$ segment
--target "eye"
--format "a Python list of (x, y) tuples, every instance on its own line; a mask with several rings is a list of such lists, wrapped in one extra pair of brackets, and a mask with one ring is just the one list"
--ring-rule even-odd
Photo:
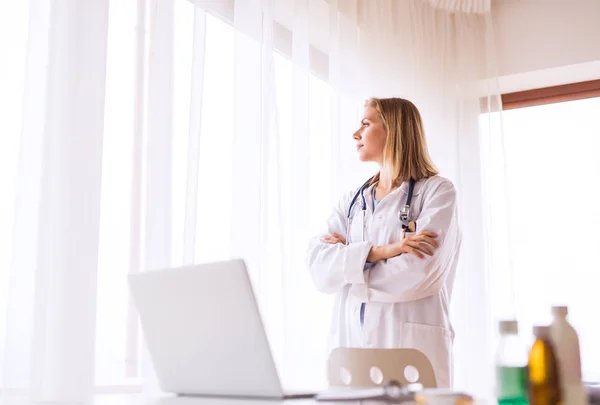
[(362, 125), (362, 126), (366, 128), (367, 126), (368, 128), (369, 124), (368, 122), (364, 122), (363, 120)]

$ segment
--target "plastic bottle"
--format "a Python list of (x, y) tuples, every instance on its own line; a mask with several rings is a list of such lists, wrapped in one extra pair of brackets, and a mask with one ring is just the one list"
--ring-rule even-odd
[(550, 334), (552, 343), (554, 347), (557, 359), (561, 390), (564, 405), (588, 405), (587, 395), (582, 382), (581, 363), (579, 340), (575, 329), (571, 326), (567, 320), (568, 310), (567, 306), (556, 306), (552, 308), (553, 322), (550, 328)]
[(556, 405), (561, 404), (561, 398), (560, 383), (556, 359), (553, 345), (550, 339), (550, 331), (548, 326), (535, 326), (534, 333), (536, 339), (529, 353), (528, 372), (528, 397), (530, 405)]
[(502, 321), (498, 324), (501, 337), (496, 355), (496, 396), (499, 404), (504, 405), (527, 405), (527, 390), (526, 386), (527, 378), (527, 371), (528, 353), (526, 344), (519, 338), (518, 331), (518, 325), (516, 321)]

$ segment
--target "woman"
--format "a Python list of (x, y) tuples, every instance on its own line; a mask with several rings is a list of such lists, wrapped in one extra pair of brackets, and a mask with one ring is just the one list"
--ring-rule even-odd
[(345, 195), (334, 209), (328, 221), (326, 232), (310, 240), (307, 262), (315, 285), (322, 292), (336, 295), (331, 333), (333, 347), (414, 348), (424, 353), (433, 365), (438, 387), (452, 387), (452, 344), (454, 335), (449, 316), (450, 301), (461, 241), (458, 225), (455, 188), (450, 181), (438, 175), (429, 157), (420, 113), (412, 102), (399, 98), (373, 99), (367, 101), (360, 127), (353, 135), (360, 161), (379, 163), (379, 172), (360, 188)]

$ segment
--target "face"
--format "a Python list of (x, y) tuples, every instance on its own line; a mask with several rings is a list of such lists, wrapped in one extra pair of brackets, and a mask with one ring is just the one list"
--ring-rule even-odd
[(387, 134), (382, 121), (379, 117), (377, 110), (373, 107), (367, 106), (364, 110), (363, 118), (359, 129), (353, 134), (353, 138), (356, 142), (358, 156), (360, 161), (365, 162), (376, 162), (381, 164), (383, 160), (383, 153)]

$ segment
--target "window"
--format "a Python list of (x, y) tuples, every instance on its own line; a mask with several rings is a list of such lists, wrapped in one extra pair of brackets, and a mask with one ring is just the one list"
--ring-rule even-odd
[[(135, 143), (135, 130), (144, 118), (136, 115), (136, 77), (144, 73), (136, 63), (136, 18), (140, 18), (134, 1), (112, 0), (110, 4), (108, 58), (103, 166), (97, 322), (96, 367), (96, 385), (106, 387), (139, 384), (141, 376), (139, 355), (141, 348), (137, 319), (131, 316), (126, 277), (129, 270), (135, 270), (140, 236), (131, 231), (141, 224), (133, 215), (140, 215), (135, 204), (135, 191), (141, 181), (134, 169), (140, 146)], [(201, 126), (197, 213), (202, 222), (197, 231), (195, 242), (195, 263), (229, 258), (232, 186), (230, 179), (233, 165), (235, 32), (231, 25), (217, 16), (207, 13), (204, 70), (201, 111)], [(185, 217), (190, 119), (199, 116), (191, 110), (192, 90), (194, 46), (194, 7), (191, 1), (173, 1), (173, 82), (171, 171), (172, 213), (172, 266), (181, 265)], [(329, 214), (331, 141), (330, 130), (331, 87), (324, 81), (311, 73), (309, 83), (310, 161), (310, 207), (311, 229), (316, 233)], [(274, 50), (275, 83), (277, 95), (278, 125), (281, 157), (273, 142), (269, 154), (271, 170), (279, 164), (282, 188), (270, 187), (267, 198), (274, 213), (266, 227), (273, 230), (266, 243), (273, 253), (280, 250), (278, 233), (281, 229), (275, 204), (286, 205), (286, 188), (292, 169), (284, 158), (291, 155), (292, 123), (292, 61), (282, 54)], [(328, 297), (322, 297), (310, 286), (302, 285), (295, 294), (303, 294), (304, 311), (310, 311), (311, 327), (326, 331)], [(269, 274), (275, 274), (261, 294), (269, 294), (268, 301), (283, 299), (280, 260), (274, 254), (267, 264)], [(270, 332), (285, 334), (283, 316), (270, 309)], [(320, 348), (325, 355), (325, 337), (317, 334), (313, 338), (298, 343), (303, 347)], [(308, 359), (299, 359), (305, 367), (319, 367), (314, 374), (324, 380), (319, 356)], [(269, 170), (269, 184), (277, 184), (276, 171)], [(205, 215), (216, 207), (220, 210), (218, 216)], [(274, 340), (283, 345), (282, 336)], [(282, 345), (273, 349), (282, 351)]]
[[(17, 186), (17, 176), (20, 140), (23, 110), (23, 98), (24, 94), (29, 22), (29, 1), (3, 3), (0, 7), (0, 145), (0, 187), (3, 196), (0, 200), (0, 343), (4, 349), (3, 341), (6, 312), (6, 301), (9, 278), (13, 241), (13, 227)], [(0, 350), (0, 366), (2, 361), (3, 350)]]
[(134, 135), (135, 122), (136, 34), (137, 2), (111, 0), (109, 6), (109, 16), (103, 146), (103, 154), (98, 273), (97, 281), (96, 346), (96, 384), (102, 386), (121, 385), (126, 377), (133, 378), (138, 377), (136, 358), (128, 358), (132, 354), (127, 347), (128, 298), (127, 275), (131, 266), (132, 254), (131, 238), (132, 218)]
[[(598, 250), (600, 243), (600, 189), (598, 181), (600, 174), (600, 115), (600, 97), (582, 98), (554, 93), (553, 99), (531, 97), (529, 101), (511, 96), (521, 104), (506, 105), (515, 108), (483, 118), (481, 122), (484, 136), (482, 153), (488, 199), (489, 239), (493, 248), (492, 261), (496, 314), (500, 318), (512, 317), (514, 313), (520, 322), (524, 336), (532, 337), (532, 325), (551, 323), (551, 305), (568, 305), (570, 320), (578, 332), (581, 344), (583, 376), (586, 381), (600, 381), (600, 367), (595, 360), (600, 357), (600, 330), (595, 326), (600, 299), (597, 289), (600, 280)], [(499, 133), (493, 130), (502, 118), (504, 127), (504, 143)], [(509, 274), (508, 256), (512, 258), (513, 275)]]

